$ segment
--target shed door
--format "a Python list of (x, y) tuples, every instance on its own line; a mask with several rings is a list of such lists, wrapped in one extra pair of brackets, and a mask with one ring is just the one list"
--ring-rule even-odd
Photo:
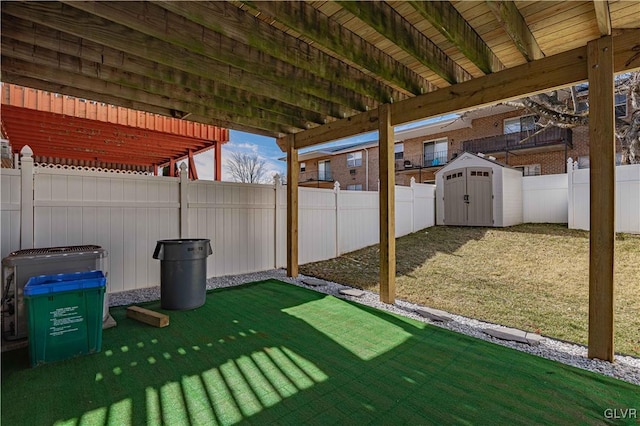
[(492, 169), (483, 167), (470, 167), (466, 169), (467, 180), (468, 208), (468, 226), (493, 226), (492, 209), (493, 202), (492, 187)]
[(466, 169), (462, 168), (445, 173), (443, 177), (444, 185), (444, 223), (447, 225), (467, 225), (467, 206), (464, 201), (464, 197), (466, 194)]
[(492, 208), (493, 204), (492, 183), (492, 169), (485, 167), (470, 167), (453, 170), (443, 175), (444, 187), (444, 204), (445, 216), (444, 221), (445, 225), (480, 226), (493, 226)]

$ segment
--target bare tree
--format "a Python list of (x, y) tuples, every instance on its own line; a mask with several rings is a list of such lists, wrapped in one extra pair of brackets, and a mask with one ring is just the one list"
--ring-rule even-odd
[(227, 168), (231, 174), (234, 181), (245, 183), (264, 183), (266, 174), (265, 161), (256, 154), (252, 154), (233, 152), (227, 164)]
[[(575, 86), (570, 89), (568, 94), (557, 91), (541, 94), (515, 101), (505, 102), (505, 104), (525, 109), (539, 116), (540, 120), (537, 124), (539, 128), (535, 135), (548, 127), (555, 127), (572, 128), (578, 126), (589, 125), (589, 114), (588, 109), (580, 111), (578, 107), (578, 100)], [(640, 164), (640, 71), (619, 76), (615, 82), (615, 90), (617, 94), (625, 94), (631, 101), (631, 111), (627, 116), (627, 120), (616, 118), (616, 137), (622, 148), (622, 164)]]

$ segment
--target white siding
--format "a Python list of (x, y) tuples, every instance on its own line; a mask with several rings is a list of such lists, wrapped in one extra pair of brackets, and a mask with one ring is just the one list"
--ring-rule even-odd
[(522, 192), (523, 200), (522, 204), (523, 220), (526, 223), (568, 223), (568, 179), (567, 174), (556, 174), (554, 175), (530, 176), (522, 177)]

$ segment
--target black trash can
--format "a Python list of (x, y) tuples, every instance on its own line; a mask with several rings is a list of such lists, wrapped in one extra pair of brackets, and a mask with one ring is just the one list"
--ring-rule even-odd
[(206, 259), (212, 252), (209, 239), (169, 239), (158, 241), (152, 258), (161, 260), (161, 305), (162, 309), (179, 310), (194, 309), (204, 304), (206, 296)]

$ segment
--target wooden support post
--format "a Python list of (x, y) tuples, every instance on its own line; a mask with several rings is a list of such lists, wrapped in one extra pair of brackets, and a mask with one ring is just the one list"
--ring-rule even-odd
[(176, 168), (176, 164), (174, 159), (172, 158), (171, 157), (169, 164), (169, 176), (172, 177), (176, 177), (176, 172), (175, 174)]
[(590, 237), (588, 357), (614, 362), (614, 345), (613, 341), (614, 327), (614, 292), (615, 188), (614, 88), (613, 39), (609, 36), (590, 42), (587, 47), (588, 59), (589, 92), (590, 188)]
[(396, 264), (395, 241), (395, 172), (394, 149), (394, 131), (391, 121), (390, 104), (384, 104), (379, 107), (379, 165), (380, 187), (379, 197), (380, 227), (380, 298), (382, 302), (391, 304), (395, 303), (395, 280)]
[(221, 181), (222, 179), (222, 146), (223, 144), (221, 142), (217, 141), (215, 145), (215, 178), (213, 178), (217, 181)]
[(21, 158), (21, 187), (20, 228), (20, 249), (26, 249), (34, 248), (34, 162), (32, 149), (27, 144), (20, 150)]
[(193, 151), (189, 148), (188, 155), (188, 163), (189, 175), (192, 180), (198, 180), (197, 168), (195, 164), (194, 156), (193, 155)]
[(286, 138), (287, 154), (287, 277), (298, 277), (298, 186), (299, 172), (298, 151), (294, 147), (294, 137), (291, 135)]

